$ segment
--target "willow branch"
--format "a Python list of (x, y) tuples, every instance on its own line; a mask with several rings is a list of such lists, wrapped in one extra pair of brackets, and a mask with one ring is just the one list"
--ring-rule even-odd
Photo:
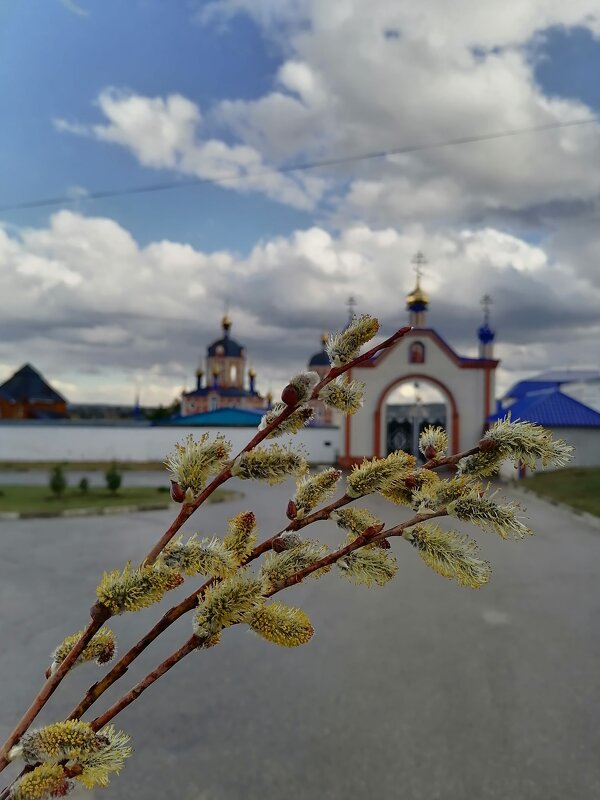
[(21, 718), (9, 736), (0, 753), (0, 771), (9, 764), (8, 752), (26, 731), (58, 686), (95, 634), (110, 616), (109, 610), (97, 603), (92, 610), (92, 618), (79, 640), (59, 666), (55, 673), (48, 678), (32, 702), (29, 708)]
[[(220, 579), (211, 578), (177, 605), (168, 610), (158, 622), (127, 652), (121, 658), (105, 676), (90, 687), (80, 702), (69, 715), (68, 719), (79, 719), (96, 701), (103, 693), (126, 673), (131, 663), (161, 634), (182, 616), (197, 607), (206, 590)], [(292, 520), (288, 526), (256, 546), (245, 561), (244, 566), (272, 549), (274, 540), (286, 532), (300, 530), (315, 522), (329, 519), (332, 512), (360, 498), (352, 498), (345, 494), (335, 501), (303, 518)], [(479, 446), (443, 459), (432, 459), (420, 468), (425, 469), (433, 469), (444, 464), (455, 463), (461, 459), (480, 450)]]
[[(331, 565), (348, 554), (368, 544), (379, 541), (391, 536), (401, 536), (406, 529), (427, 520), (447, 515), (446, 508), (434, 513), (417, 514), (408, 520), (393, 527), (369, 536), (362, 535), (343, 547), (330, 553), (312, 564), (289, 577), (265, 596), (271, 596), (289, 587), (300, 583), (304, 578), (320, 569)], [(175, 652), (148, 674), (101, 715), (92, 721), (91, 725), (94, 730), (98, 730), (109, 722), (118, 714), (137, 699), (145, 690), (180, 661), (188, 654), (197, 649), (202, 643), (202, 638), (195, 635), (189, 639)]]
[[(0, 751), (0, 772), (8, 765), (8, 752), (28, 728), (71, 668), (80, 654), (101, 626), (111, 615), (108, 609), (95, 604), (96, 611), (80, 639), (74, 646), (57, 671), (47, 679), (27, 711), (19, 721)], [(257, 433), (240, 452), (211, 482), (192, 503), (183, 505), (174, 521), (145, 558), (145, 563), (152, 564), (166, 545), (181, 528), (185, 522), (210, 496), (218, 487), (231, 478), (231, 467), (238, 456), (254, 448), (295, 411), (297, 404), (288, 406), (268, 425)], [(383, 342), (373, 347), (344, 366), (331, 368), (323, 379), (315, 386), (310, 399), (317, 399), (321, 389), (341, 374), (366, 361), (382, 350), (390, 347), (410, 331), (412, 327), (408, 326), (400, 329)]]
[(125, 695), (121, 698), (103, 714), (92, 721), (91, 726), (94, 731), (98, 731), (119, 713), (136, 699), (151, 685), (186, 656), (198, 648), (202, 642), (201, 637), (193, 635), (176, 651), (151, 672)]
[[(206, 590), (220, 580), (212, 577), (178, 604), (167, 611), (159, 621), (125, 654), (119, 660), (105, 676), (90, 687), (80, 702), (71, 712), (68, 719), (79, 719), (96, 701), (104, 692), (125, 674), (133, 661), (161, 634), (182, 616), (197, 607)], [(248, 564), (272, 549), (274, 541), (286, 532), (300, 530), (315, 522), (328, 519), (333, 511), (355, 500), (346, 494), (322, 509), (311, 514), (300, 520), (292, 520), (288, 526), (265, 540), (254, 548), (241, 566)]]

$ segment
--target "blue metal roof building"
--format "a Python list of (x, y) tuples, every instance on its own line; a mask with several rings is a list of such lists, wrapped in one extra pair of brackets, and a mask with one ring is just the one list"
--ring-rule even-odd
[(600, 428), (600, 413), (563, 393), (557, 389), (549, 388), (539, 389), (539, 388), (520, 397), (513, 403), (499, 410), (488, 418), (488, 423), (504, 418), (509, 411), (512, 419), (531, 422), (548, 427), (577, 427)]
[(157, 425), (180, 426), (196, 426), (211, 427), (215, 426), (224, 427), (257, 427), (262, 417), (262, 412), (251, 410), (238, 408), (228, 407), (191, 415), (177, 417), (156, 423)]

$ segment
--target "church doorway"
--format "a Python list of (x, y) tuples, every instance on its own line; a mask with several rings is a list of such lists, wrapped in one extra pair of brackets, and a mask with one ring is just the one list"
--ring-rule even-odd
[(421, 376), (401, 378), (390, 388), (382, 399), (381, 417), (384, 423), (381, 427), (381, 453), (386, 454), (401, 449), (416, 456), (421, 463), (425, 460), (418, 450), (419, 436), (423, 429), (430, 425), (439, 426), (445, 429), (452, 441), (453, 428), (458, 427), (458, 418), (452, 396), (439, 385)]

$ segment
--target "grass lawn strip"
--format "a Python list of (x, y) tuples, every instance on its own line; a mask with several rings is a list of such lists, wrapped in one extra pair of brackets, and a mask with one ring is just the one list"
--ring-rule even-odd
[[(169, 491), (163, 487), (122, 487), (114, 496), (103, 487), (90, 487), (86, 493), (76, 488), (68, 488), (61, 497), (55, 497), (47, 486), (22, 486), (0, 485), (0, 512), (15, 512), (23, 514), (41, 515), (45, 513), (52, 515), (65, 511), (114, 508), (133, 506), (164, 508), (171, 504)], [(209, 498), (209, 502), (221, 502), (237, 497), (240, 493), (224, 490), (218, 490)]]
[(518, 485), (530, 490), (541, 496), (570, 506), (577, 510), (589, 513), (600, 517), (600, 467), (575, 467), (567, 469), (538, 473), (521, 481)]
[(47, 461), (0, 461), (0, 472), (27, 472), (33, 470), (49, 470), (60, 463), (66, 474), (70, 471), (105, 471), (114, 463), (119, 471), (160, 471), (166, 469), (163, 461), (130, 461), (124, 462), (112, 461), (71, 461), (67, 462)]

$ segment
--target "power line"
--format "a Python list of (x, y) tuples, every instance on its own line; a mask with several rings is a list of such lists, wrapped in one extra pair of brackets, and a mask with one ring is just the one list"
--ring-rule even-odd
[(239, 182), (259, 177), (281, 174), (287, 174), (326, 167), (331, 167), (356, 162), (380, 159), (388, 157), (500, 139), (564, 128), (580, 126), (600, 121), (599, 117), (594, 116), (578, 120), (551, 123), (485, 134), (472, 135), (438, 142), (415, 144), (384, 150), (353, 155), (336, 157), (274, 168), (266, 168), (239, 174), (228, 174), (212, 177), (184, 179), (119, 189), (101, 190), (87, 193), (78, 197), (67, 195), (57, 197), (32, 200), (0, 206), (0, 212), (47, 207), (68, 204), (82, 200), (95, 200), (158, 192), (205, 184), (222, 184)]

